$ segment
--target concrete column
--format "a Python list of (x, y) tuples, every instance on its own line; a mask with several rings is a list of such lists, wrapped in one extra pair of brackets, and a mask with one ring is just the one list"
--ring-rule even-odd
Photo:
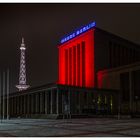
[(48, 90), (47, 93), (47, 113), (50, 114), (51, 112), (51, 91)]
[(38, 114), (40, 114), (40, 93), (38, 93), (38, 101), (37, 99), (38, 103)]
[(71, 117), (71, 90), (69, 89), (68, 97), (69, 103), (69, 120)]
[(57, 87), (57, 95), (55, 96), (57, 96), (56, 109), (56, 113), (59, 114), (59, 91)]
[(30, 95), (27, 94), (27, 113), (29, 116), (30, 112)]
[(22, 96), (20, 96), (20, 112), (21, 116), (23, 112), (22, 110), (23, 108), (22, 105), (23, 107), (22, 102)]
[(71, 100), (70, 95), (71, 97), (71, 92), (69, 88), (68, 93), (68, 102), (69, 106), (68, 104), (69, 108), (69, 115), (71, 112)]
[(28, 113), (28, 96), (26, 94), (26, 101), (25, 99), (26, 103), (26, 116)]
[(35, 114), (36, 110), (36, 97), (34, 92), (33, 97), (33, 114)]
[(24, 109), (23, 111), (24, 108), (23, 106), (24, 106), (23, 100), (23, 96), (21, 96), (21, 115), (25, 114), (24, 113)]
[(38, 93), (40, 94), (40, 113), (41, 115), (43, 110), (42, 105), (42, 93)]
[(20, 106), (21, 100), (19, 95), (18, 100), (18, 106), (19, 110), (18, 115), (22, 114), (21, 113), (21, 104)]
[(80, 90), (78, 94), (79, 94), (79, 115), (81, 112), (81, 100), (80, 102), (81, 98), (81, 95)]
[(45, 114), (47, 114), (47, 92), (45, 92)]
[(129, 75), (129, 83), (130, 89), (129, 93), (130, 99), (130, 114), (132, 111), (132, 92), (133, 94), (132, 89), (132, 74), (130, 70)]
[(23, 114), (22, 113), (22, 107), (21, 100), (21, 96), (19, 96), (19, 115)]
[(36, 110), (35, 108), (36, 115), (38, 112), (38, 97), (36, 92), (35, 97), (36, 104), (35, 102), (36, 106)]
[(29, 114), (31, 114), (32, 104), (32, 98), (31, 100), (32, 97), (30, 93), (29, 98)]
[(35, 94), (31, 94), (31, 114), (33, 114), (34, 109), (33, 111), (34, 107), (33, 105), (34, 101), (34, 96), (33, 95)]
[(28, 106), (27, 108), (28, 102), (28, 98), (26, 94), (25, 98), (25, 102), (26, 108), (25, 106), (26, 114), (27, 116), (28, 113)]
[(62, 91), (61, 95), (62, 94), (62, 114), (64, 114), (64, 97), (63, 96), (64, 96)]
[(26, 114), (26, 95), (23, 96), (24, 100), (24, 114)]
[(34, 93), (34, 114), (36, 114), (37, 110), (37, 106), (36, 97), (36, 93)]
[[(74, 114), (74, 100), (75, 102), (74, 97), (74, 90), (72, 90), (70, 97), (70, 114)], [(71, 99), (72, 99), (72, 100), (71, 101)]]
[(54, 113), (53, 112), (53, 89), (51, 89), (51, 103), (50, 114)]
[(28, 114), (31, 114), (31, 95), (27, 95), (28, 101)]
[(43, 114), (45, 114), (45, 90), (43, 93), (43, 98), (42, 96), (43, 102)]
[(16, 113), (18, 116), (19, 112), (19, 96), (16, 96), (16, 107), (17, 111)]

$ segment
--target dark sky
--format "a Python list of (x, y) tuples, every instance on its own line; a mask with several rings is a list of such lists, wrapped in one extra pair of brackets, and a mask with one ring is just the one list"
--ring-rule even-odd
[(68, 33), (71, 32), (77, 28), (92, 21), (96, 21), (96, 26), (105, 30), (113, 33), (136, 43), (140, 44), (140, 17), (139, 19), (140, 11), (140, 4), (96, 4), (92, 3), (88, 4), (61, 4), (63, 3), (55, 4), (48, 4), (50, 3), (42, 4), (2, 4), (1, 2), (0, 7), (0, 66), (1, 70), (6, 67), (10, 67), (11, 71), (11, 91), (15, 90), (15, 86), (18, 82), (19, 65), (20, 51), (19, 49), (21, 42), (22, 35), (25, 39), (26, 49), (27, 77), (28, 82), (32, 87), (56, 81), (57, 80), (58, 62), (58, 52), (57, 47), (61, 38)]

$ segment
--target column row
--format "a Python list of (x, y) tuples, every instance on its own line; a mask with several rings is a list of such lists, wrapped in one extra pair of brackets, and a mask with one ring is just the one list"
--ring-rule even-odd
[(65, 49), (65, 84), (69, 85), (80, 86), (85, 86), (85, 75), (86, 77), (85, 72), (85, 42), (80, 42), (82, 43), (77, 44), (77, 46), (74, 46), (67, 49)]
[(9, 105), (10, 115), (12, 117), (16, 117), (29, 116), (35, 114), (58, 114), (62, 112), (62, 111), (61, 107), (60, 107), (62, 103), (60, 103), (61, 101), (61, 94), (59, 94), (59, 90), (57, 89), (51, 89), (53, 90), (49, 90), (41, 92), (29, 94), (16, 96), (14, 97), (10, 97), (9, 101)]

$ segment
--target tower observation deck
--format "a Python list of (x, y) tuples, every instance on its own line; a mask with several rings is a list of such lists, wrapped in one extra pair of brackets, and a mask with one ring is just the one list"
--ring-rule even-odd
[(22, 38), (22, 42), (20, 48), (21, 53), (20, 60), (20, 64), (19, 79), (19, 83), (20, 84), (16, 85), (16, 89), (17, 87), (19, 91), (25, 90), (30, 87), (29, 86), (29, 85), (26, 84), (26, 67), (25, 56), (25, 52), (26, 48), (25, 47), (24, 38)]

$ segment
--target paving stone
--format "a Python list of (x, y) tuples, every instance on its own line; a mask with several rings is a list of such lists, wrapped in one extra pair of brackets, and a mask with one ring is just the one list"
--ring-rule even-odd
[(0, 124), (0, 137), (53, 137), (103, 137), (135, 137), (140, 136), (140, 119), (116, 120), (118, 119), (96, 118), (92, 118), (86, 119), (88, 118), (84, 119), (80, 119), (60, 120), (40, 119), (17, 119), (5, 120), (1, 123)]

